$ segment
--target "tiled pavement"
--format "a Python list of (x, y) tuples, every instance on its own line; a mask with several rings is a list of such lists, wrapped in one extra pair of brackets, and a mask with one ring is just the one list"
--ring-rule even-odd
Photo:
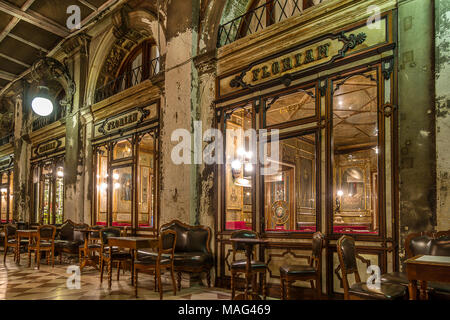
[[(72, 264), (67, 262), (62, 264), (55, 260), (55, 267), (47, 266), (43, 259), (39, 270), (33, 265), (29, 268), (26, 254), (22, 254), (20, 265), (15, 264), (11, 253), (7, 258), (5, 266), (2, 258), (0, 264), (0, 299), (15, 300), (34, 300), (38, 299), (51, 300), (135, 300), (134, 289), (131, 285), (129, 270), (124, 275), (121, 270), (120, 281), (117, 281), (117, 271), (113, 269), (112, 289), (108, 291), (106, 273), (102, 284), (100, 284), (100, 273), (92, 267), (86, 267), (81, 271), (80, 289), (69, 289), (66, 284), (70, 276), (66, 269)], [(226, 300), (231, 298), (231, 291), (218, 288), (209, 288), (198, 285), (194, 285), (189, 288), (182, 288), (174, 297), (171, 282), (163, 282), (164, 300)], [(159, 293), (153, 290), (154, 286), (153, 275), (139, 274), (138, 300), (159, 299)], [(76, 260), (71, 263), (76, 265)]]

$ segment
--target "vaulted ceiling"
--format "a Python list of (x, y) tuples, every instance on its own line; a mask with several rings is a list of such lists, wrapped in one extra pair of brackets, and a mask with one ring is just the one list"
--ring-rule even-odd
[(119, 0), (4, 0), (0, 0), (0, 94), (7, 85), (28, 70), (39, 57), (40, 53), (47, 54), (61, 41), (79, 30), (77, 29), (68, 30), (67, 21), (71, 13), (67, 13), (68, 7), (76, 4), (81, 10), (81, 28), (94, 19)]

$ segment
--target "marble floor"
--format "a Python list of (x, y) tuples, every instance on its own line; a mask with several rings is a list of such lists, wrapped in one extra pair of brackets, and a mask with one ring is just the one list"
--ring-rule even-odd
[[(79, 283), (79, 288), (68, 289), (68, 284), (74, 287), (77, 282), (68, 280), (71, 275), (69, 266), (78, 264), (76, 260), (67, 260), (61, 264), (57, 260), (54, 267), (48, 266), (43, 260), (39, 270), (33, 265), (28, 268), (28, 258), (26, 254), (22, 254), (20, 266), (15, 263), (11, 254), (7, 256), (6, 264), (3, 264), (3, 258), (0, 264), (0, 299), (13, 300), (135, 300), (134, 289), (131, 284), (129, 271), (120, 274), (120, 280), (117, 282), (117, 271), (113, 269), (112, 289), (108, 291), (107, 280), (104, 273), (104, 281), (100, 284), (100, 272), (92, 267), (87, 267), (82, 270)], [(231, 291), (219, 288), (210, 288), (198, 285), (194, 285), (188, 288), (183, 287), (174, 297), (171, 282), (163, 282), (163, 300), (229, 300), (231, 296)], [(159, 293), (154, 291), (153, 275), (139, 274), (139, 288), (137, 300), (146, 300), (159, 299)]]

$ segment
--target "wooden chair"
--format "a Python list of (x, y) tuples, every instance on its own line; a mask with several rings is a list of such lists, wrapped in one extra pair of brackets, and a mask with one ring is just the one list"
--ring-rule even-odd
[(138, 297), (138, 271), (152, 271), (155, 275), (155, 286), (157, 281), (161, 301), (163, 297), (163, 294), (161, 276), (161, 271), (170, 270), (172, 280), (174, 295), (176, 295), (176, 284), (174, 274), (174, 254), (177, 236), (176, 232), (168, 229), (161, 232), (158, 241), (158, 250), (157, 255), (140, 255), (134, 263), (135, 296)]
[(121, 237), (121, 230), (117, 228), (110, 227), (108, 228), (104, 228), (100, 230), (101, 249), (100, 262), (100, 267), (101, 273), (100, 278), (101, 284), (103, 280), (103, 272), (105, 263), (107, 263), (108, 271), (108, 289), (111, 289), (112, 281), (112, 264), (117, 261), (117, 268), (118, 270), (117, 275), (117, 279), (119, 282), (120, 271), (120, 267), (121, 263), (127, 262), (131, 262), (132, 257), (130, 252), (125, 252), (118, 249), (120, 248), (114, 248), (108, 245), (108, 237)]
[(14, 261), (17, 261), (17, 254), (18, 254), (17, 250), (19, 250), (23, 247), (26, 247), (29, 243), (28, 239), (21, 239), (19, 246), (19, 248), (17, 248), (17, 241), (16, 236), (17, 226), (13, 224), (9, 223), (4, 226), (4, 265), (6, 262), (6, 258), (9, 247), (13, 247), (14, 255)]
[[(80, 267), (84, 260), (85, 259), (89, 259), (94, 260), (93, 256), (94, 257), (98, 255), (98, 262), (100, 262), (102, 249), (100, 235), (100, 230), (104, 228), (103, 226), (94, 226), (88, 229), (90, 231), (87, 235), (87, 249), (84, 244), (79, 246), (79, 259)], [(97, 264), (97, 259), (96, 262)]]
[(41, 253), (42, 251), (47, 252), (47, 264), (49, 264), (50, 254), (52, 259), (52, 267), (54, 267), (55, 249), (55, 243), (56, 227), (52, 225), (40, 225), (37, 230), (37, 236), (36, 241), (29, 244), (28, 249), (28, 257), (31, 262), (31, 252), (35, 250), (35, 259), (37, 262), (37, 266), (39, 270), (40, 265)]
[[(402, 285), (391, 283), (385, 283), (381, 282), (377, 288), (371, 288), (364, 282), (362, 282), (358, 271), (356, 257), (368, 265), (370, 265), (370, 261), (357, 254), (354, 239), (350, 236), (344, 235), (337, 240), (337, 251), (339, 259), (342, 276), (342, 282), (344, 290), (344, 300), (362, 300), (366, 299), (373, 300), (388, 300), (403, 299), (406, 294), (406, 288)], [(354, 274), (356, 283), (349, 287), (348, 276), (349, 274)]]
[[(248, 292), (250, 280), (252, 280), (253, 287), (252, 289), (254, 290), (256, 286), (256, 273), (263, 273), (262, 282), (263, 299), (266, 300), (266, 281), (267, 263), (259, 261), (251, 260), (250, 272), (247, 274), (247, 259), (236, 260), (236, 254), (240, 252), (245, 252), (246, 250), (245, 246), (240, 243), (233, 242), (233, 261), (231, 264), (231, 281), (232, 299), (236, 298), (235, 297), (235, 277), (240, 273), (244, 273), (246, 282), (245, 293), (247, 294)], [(240, 230), (232, 233), (231, 238), (244, 238), (259, 239), (260, 237), (258, 233), (250, 230)], [(255, 252), (253, 252), (253, 257), (255, 256)]]
[[(300, 256), (308, 259), (308, 265), (285, 265), (280, 267), (281, 293), (281, 299), (290, 299), (290, 285), (296, 281), (310, 281), (311, 287), (315, 291), (316, 299), (320, 299), (321, 295), (321, 258), (324, 238), (321, 232), (317, 232), (313, 234), (312, 243), (312, 252), (311, 256)], [(314, 285), (314, 280), (316, 284)]]

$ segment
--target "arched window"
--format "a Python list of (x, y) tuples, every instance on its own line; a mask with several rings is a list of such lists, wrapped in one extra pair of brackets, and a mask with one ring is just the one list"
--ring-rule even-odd
[(127, 57), (124, 61), (117, 75), (116, 88), (116, 93), (124, 90), (136, 85), (149, 78), (155, 75), (159, 72), (160, 65), (159, 64), (159, 52), (158, 48), (153, 40), (146, 40), (136, 47)]
[(160, 52), (154, 40), (150, 39), (142, 42), (131, 51), (123, 61), (116, 74), (107, 76), (110, 78), (114, 77), (96, 90), (95, 95), (95, 102), (98, 102), (122, 91), (132, 87), (154, 76), (160, 72)]
[[(304, 10), (326, 1), (324, 0), (249, 0), (245, 14), (238, 16), (231, 20), (227, 19), (219, 28), (218, 41), (218, 47), (231, 43), (236, 40), (255, 33), (259, 32), (269, 26), (282, 21), (293, 16), (301, 14)], [(230, 11), (239, 12), (241, 8), (232, 8), (229, 4), (223, 14), (230, 18)]]

